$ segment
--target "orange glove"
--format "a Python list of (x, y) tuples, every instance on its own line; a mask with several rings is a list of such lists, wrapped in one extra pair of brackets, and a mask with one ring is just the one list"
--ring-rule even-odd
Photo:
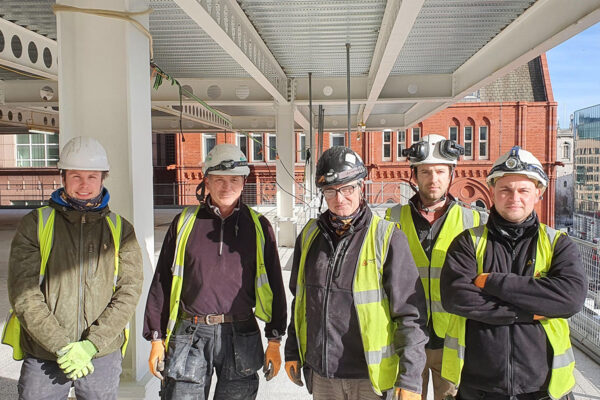
[(533, 319), (537, 321), (541, 320), (545, 320), (546, 318), (545, 316), (541, 316), (541, 315), (534, 314)]
[(303, 386), (303, 383), (301, 379), (301, 375), (299, 361), (289, 361), (285, 362), (285, 368), (288, 376), (290, 380), (294, 383), (299, 386)]
[(159, 372), (163, 371), (164, 367), (165, 349), (164, 340), (153, 340), (151, 343), (152, 348), (151, 349), (148, 363), (150, 371), (153, 375), (162, 380), (163, 378), (162, 374)]
[(415, 393), (404, 389), (398, 388), (394, 388), (394, 392), (395, 390), (393, 399), (396, 400), (421, 400), (421, 394)]
[(281, 367), (280, 344), (279, 340), (269, 340), (267, 348), (265, 352), (265, 360), (263, 370), (267, 382), (277, 375)]
[(476, 286), (481, 289), (483, 289), (485, 285), (489, 273), (482, 273), (477, 276), (474, 281), (475, 286)]

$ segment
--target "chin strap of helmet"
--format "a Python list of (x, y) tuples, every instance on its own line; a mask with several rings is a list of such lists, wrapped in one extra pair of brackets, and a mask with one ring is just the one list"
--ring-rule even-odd
[(205, 200), (205, 188), (204, 179), (202, 179), (202, 180), (197, 186), (195, 191), (196, 197), (197, 199), (200, 204), (204, 204)]

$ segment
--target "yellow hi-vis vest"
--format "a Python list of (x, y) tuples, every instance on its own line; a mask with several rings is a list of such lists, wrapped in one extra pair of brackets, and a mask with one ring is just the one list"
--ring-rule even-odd
[[(548, 390), (550, 397), (554, 399), (559, 399), (571, 391), (575, 384), (573, 372), (575, 365), (575, 361), (570, 342), (570, 332), (567, 320), (559, 317), (540, 320), (553, 351), (552, 369)], [(441, 376), (459, 386), (466, 348), (465, 337), (467, 319), (463, 317), (452, 314), (446, 335), (444, 344)], [(550, 268), (556, 242), (563, 233), (540, 223), (536, 249), (534, 277), (537, 278), (546, 276)], [(476, 254), (478, 275), (483, 273), (483, 265), (487, 242), (488, 229), (484, 225), (469, 230), (473, 241)]]
[[(52, 248), (54, 228), (55, 210), (50, 207), (46, 206), (38, 209), (38, 236), (41, 258), (39, 281), (40, 287), (44, 279), (48, 259)], [(25, 356), (20, 344), (21, 326), (19, 320), (11, 308), (2, 336), (2, 343), (9, 345), (13, 348), (13, 358), (16, 360), (22, 360)], [(115, 254), (114, 258), (115, 266), (114, 272), (113, 291), (115, 291), (119, 272), (119, 251), (121, 242), (122, 222), (120, 215), (111, 212), (106, 216), (106, 220), (109, 227), (115, 248)], [(124, 357), (129, 339), (129, 322), (124, 331), (124, 342), (121, 348), (122, 356)]]
[[(389, 300), (384, 290), (382, 280), (384, 263), (386, 259), (390, 240), (395, 225), (374, 215), (370, 224), (359, 254), (353, 282), (353, 297), (359, 323), (365, 358), (367, 363), (370, 380), (375, 392), (379, 395), (384, 391), (391, 389), (396, 381), (399, 370), (399, 359), (394, 347), (394, 337), (397, 325), (391, 319), (389, 309)], [(299, 266), (296, 291), (294, 320), (300, 356), (301, 364), (304, 363), (307, 345), (306, 297), (305, 284), (305, 268), (306, 258), (313, 242), (319, 231), (316, 220), (312, 219), (306, 224), (301, 234), (302, 251)]]
[[(165, 347), (168, 348), (168, 343), (176, 325), (179, 310), (180, 296), (182, 291), (184, 270), (185, 252), (188, 240), (196, 219), (196, 215), (202, 206), (193, 207), (187, 207), (183, 210), (179, 218), (177, 226), (177, 236), (174, 262), (173, 260), (172, 273), (173, 277), (171, 286), (169, 318), (166, 331)], [(271, 321), (272, 317), (272, 308), (273, 294), (269, 284), (264, 259), (264, 253), (265, 239), (262, 227), (258, 217), (262, 216), (249, 207), (248, 208), (256, 228), (256, 263), (255, 292), (256, 303), (255, 306), (255, 316), (267, 323)]]
[(476, 211), (465, 208), (455, 203), (450, 210), (439, 233), (431, 254), (431, 260), (429, 260), (421, 244), (414, 225), (410, 204), (398, 205), (388, 209), (386, 213), (386, 219), (395, 222), (399, 222), (400, 229), (406, 234), (411, 252), (419, 273), (424, 289), (427, 302), (428, 319), (432, 318), (435, 334), (444, 339), (450, 315), (442, 308), (440, 289), (440, 279), (442, 268), (444, 264), (447, 250), (454, 238), (466, 229), (480, 225), (480, 214)]

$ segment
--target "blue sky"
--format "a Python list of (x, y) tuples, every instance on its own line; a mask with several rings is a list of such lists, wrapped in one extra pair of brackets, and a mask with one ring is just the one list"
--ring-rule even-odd
[(551, 81), (555, 100), (558, 104), (557, 115), (561, 128), (568, 128), (570, 115), (576, 110), (600, 103), (600, 23), (596, 24), (547, 52), (547, 56)]

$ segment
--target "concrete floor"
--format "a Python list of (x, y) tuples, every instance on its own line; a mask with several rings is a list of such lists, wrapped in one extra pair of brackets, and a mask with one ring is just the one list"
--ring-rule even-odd
[[(0, 209), (0, 319), (0, 331), (4, 325), (4, 317), (10, 308), (8, 300), (6, 281), (7, 277), (7, 264), (11, 241), (19, 221), (29, 210), (10, 210)], [(600, 366), (580, 351), (575, 348), (575, 355), (577, 363), (576, 378), (577, 384), (574, 390), (576, 398), (600, 400)], [(311, 398), (304, 388), (299, 388), (289, 381), (283, 367), (278, 376), (268, 383), (261, 377), (258, 400), (307, 400)], [(9, 400), (18, 399), (17, 390), (17, 384), (20, 368), (20, 362), (12, 361), (11, 348), (0, 344), (0, 400)], [(155, 209), (155, 249), (157, 258), (163, 238), (173, 217), (177, 214), (179, 210)], [(292, 250), (287, 248), (280, 248), (280, 257), (282, 262), (284, 283), (289, 282)], [(138, 385), (122, 383), (119, 399), (139, 399), (138, 393), (142, 391)], [(146, 392), (154, 395), (147, 395), (145, 399), (158, 399), (157, 389)], [(153, 387), (158, 388), (158, 380), (153, 378), (146, 387)], [(288, 304), (291, 300), (291, 295), (288, 291)], [(143, 302), (146, 296), (142, 295)]]

